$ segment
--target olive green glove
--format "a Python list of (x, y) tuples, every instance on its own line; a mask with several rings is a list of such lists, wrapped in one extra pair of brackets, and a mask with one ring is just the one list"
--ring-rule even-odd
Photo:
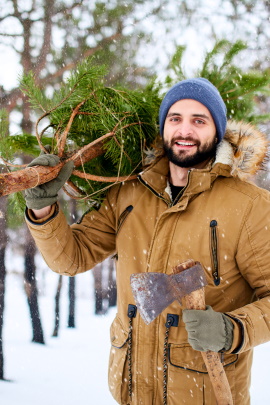
[(206, 310), (183, 310), (183, 321), (185, 322), (185, 326), (188, 333), (188, 341), (194, 350), (202, 351), (204, 352), (210, 350), (216, 352), (223, 350), (227, 351), (231, 348), (233, 340), (233, 324), (229, 318), (222, 313), (214, 311), (211, 306), (206, 306)]
[[(50, 205), (54, 204), (57, 200), (57, 195), (59, 191), (71, 175), (74, 167), (73, 161), (68, 161), (63, 167), (56, 178), (48, 182), (26, 190), (24, 195), (26, 202), (27, 208), (38, 210)], [(42, 154), (33, 160), (28, 166), (28, 167), (40, 165), (43, 166), (48, 166), (52, 167), (57, 165), (60, 161), (60, 158), (58, 156), (50, 154)]]

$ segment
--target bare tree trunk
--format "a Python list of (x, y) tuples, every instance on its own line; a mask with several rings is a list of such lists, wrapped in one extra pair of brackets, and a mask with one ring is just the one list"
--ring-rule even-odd
[(107, 295), (108, 299), (108, 306), (111, 307), (116, 306), (117, 297), (117, 293), (116, 282), (114, 275), (115, 271), (115, 267), (114, 260), (115, 259), (111, 258), (109, 260), (109, 266), (108, 285), (108, 291)]
[(94, 267), (93, 272), (94, 279), (95, 299), (95, 315), (99, 315), (104, 313), (103, 304), (103, 296), (102, 277), (102, 271), (103, 263), (99, 263)]
[[(69, 280), (69, 306), (68, 323), (68, 327), (73, 328), (75, 328), (75, 314), (76, 294), (76, 282), (75, 277), (70, 277)], [(78, 218), (77, 205), (75, 200), (72, 199), (69, 201), (71, 220), (72, 223), (77, 221)]]
[(33, 335), (32, 341), (38, 343), (44, 344), (44, 336), (41, 321), (39, 308), (38, 301), (38, 293), (36, 281), (36, 269), (34, 257), (36, 251), (36, 247), (28, 228), (26, 228), (26, 233), (25, 256), (25, 269), (24, 274), (25, 284), (25, 290), (27, 295), (27, 299), (29, 307), (31, 320), (32, 323)]
[[(33, 335), (32, 341), (38, 343), (44, 344), (44, 338), (39, 309), (38, 302), (38, 293), (36, 281), (36, 274), (35, 257), (36, 247), (33, 239), (27, 227), (25, 227), (26, 237), (25, 236), (24, 257), (24, 285), (27, 297), (30, 314), (31, 321), (32, 325)], [(21, 125), (23, 131), (30, 133), (32, 132), (33, 124), (30, 117), (30, 106), (28, 101), (26, 97), (24, 97), (22, 107), (22, 116), (23, 114)], [(29, 163), (32, 157), (28, 156), (24, 156), (23, 159), (25, 163)], [(25, 60), (27, 65), (27, 56), (28, 55), (24, 54)], [(27, 72), (30, 69), (26, 69)]]
[(6, 226), (6, 213), (7, 199), (3, 197), (0, 201), (0, 260), (0, 380), (4, 380), (4, 364), (3, 341), (3, 326), (4, 310), (5, 288), (6, 269), (5, 266), (5, 254), (7, 241)]
[(3, 342), (3, 337), (2, 339), (3, 333), (3, 324), (4, 308), (5, 286), (5, 278), (6, 274), (5, 265), (5, 248), (1, 248), (0, 251), (0, 380), (4, 380), (4, 363)]
[(75, 328), (75, 302), (76, 298), (75, 291), (75, 285), (76, 285), (75, 281), (75, 277), (70, 277), (69, 280), (69, 308), (68, 323), (68, 327), (73, 328)]
[(63, 276), (61, 275), (60, 274), (58, 281), (57, 289), (55, 297), (55, 321), (54, 330), (52, 336), (54, 337), (58, 337), (59, 328), (60, 322), (60, 298), (62, 286), (62, 280)]

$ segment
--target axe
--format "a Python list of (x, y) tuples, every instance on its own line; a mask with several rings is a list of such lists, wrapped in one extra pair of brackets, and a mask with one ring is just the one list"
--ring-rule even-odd
[[(168, 306), (174, 301), (177, 300), (187, 309), (205, 310), (204, 286), (208, 284), (202, 267), (200, 263), (191, 259), (178, 265), (173, 269), (173, 273), (169, 275), (162, 273), (153, 273), (155, 272), (131, 274), (131, 287), (135, 301), (142, 318), (147, 325), (151, 322)], [(210, 351), (205, 352), (201, 352), (203, 359), (205, 363), (218, 405), (233, 405), (233, 400), (228, 381), (218, 353)]]

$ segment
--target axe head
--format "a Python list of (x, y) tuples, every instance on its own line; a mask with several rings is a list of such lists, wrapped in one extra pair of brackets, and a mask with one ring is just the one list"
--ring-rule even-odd
[(177, 300), (181, 303), (182, 298), (194, 291), (204, 287), (207, 283), (203, 269), (200, 263), (195, 263), (192, 267), (188, 268), (180, 273), (174, 274), (157, 273), (153, 272), (132, 274), (130, 279), (132, 292), (139, 311), (145, 323), (148, 324), (154, 320), (160, 313), (174, 301)]

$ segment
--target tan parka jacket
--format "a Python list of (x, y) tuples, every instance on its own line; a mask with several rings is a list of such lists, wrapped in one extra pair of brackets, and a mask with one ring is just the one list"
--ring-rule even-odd
[[(178, 301), (172, 304), (149, 325), (144, 324), (138, 312), (134, 318), (128, 318), (128, 309), (135, 305), (130, 286), (130, 275), (139, 272), (153, 272), (170, 273), (175, 265), (190, 258), (202, 263), (208, 283), (206, 290), (206, 304), (230, 316), (234, 324), (234, 341), (230, 351), (220, 354), (231, 388), (235, 405), (246, 405), (250, 403), (249, 390), (253, 347), (270, 340), (270, 196), (269, 192), (241, 179), (257, 170), (265, 154), (266, 141), (262, 134), (246, 125), (236, 126), (227, 131), (226, 139), (221, 142), (214, 164), (202, 170), (190, 170), (188, 178), (188, 183), (176, 205), (172, 204), (168, 185), (168, 163), (165, 157), (158, 158), (134, 180), (112, 187), (99, 210), (93, 210), (85, 214), (79, 223), (68, 226), (63, 213), (56, 205), (50, 217), (42, 221), (34, 221), (30, 210), (27, 214), (27, 222), (38, 247), (50, 268), (58, 273), (71, 276), (88, 270), (109, 256), (116, 253), (117, 271), (118, 312), (111, 328), (111, 351), (109, 365), (109, 387), (118, 404), (147, 405), (163, 405), (163, 383), (164, 359), (167, 366), (167, 405), (190, 404), (194, 405), (215, 404), (215, 399), (205, 366), (200, 353), (192, 349), (187, 340), (187, 334), (181, 316), (182, 311)], [(167, 354), (164, 358), (165, 323), (168, 314), (179, 315), (179, 323), (169, 329)], [(132, 343), (127, 340), (132, 332)]]

